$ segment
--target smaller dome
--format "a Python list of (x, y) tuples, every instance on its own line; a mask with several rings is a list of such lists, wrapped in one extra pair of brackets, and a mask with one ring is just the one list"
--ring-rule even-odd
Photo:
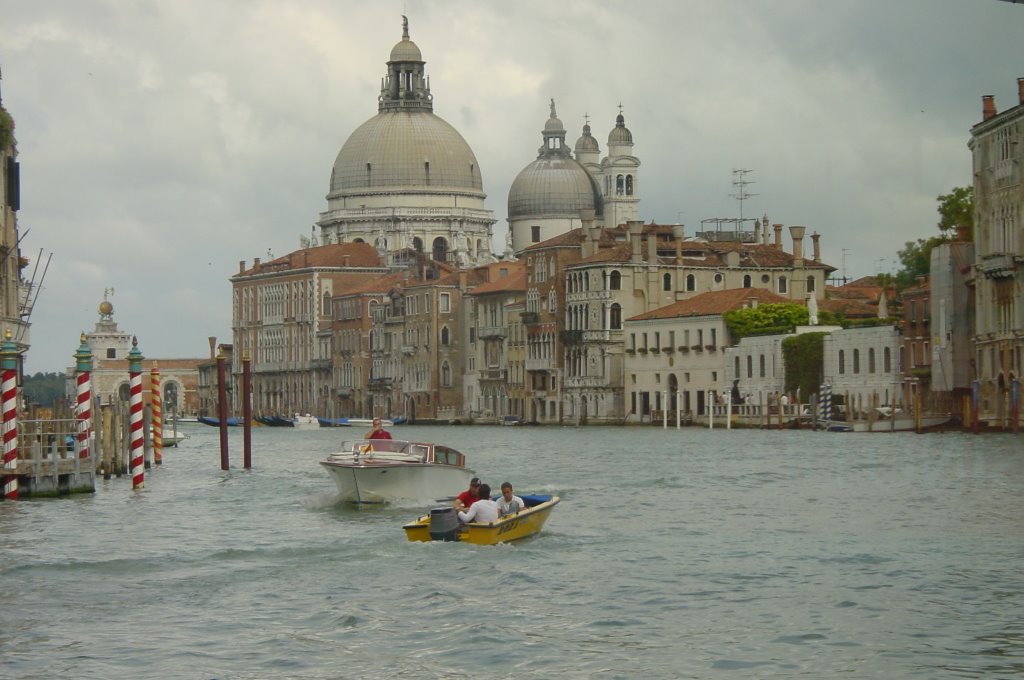
[(565, 132), (564, 126), (562, 122), (559, 118), (552, 116), (547, 120), (544, 128), (544, 132), (563, 133)]
[(407, 16), (402, 16), (403, 33), (402, 38), (391, 51), (390, 62), (418, 62), (422, 63), (422, 55), (419, 48), (414, 42), (410, 40), (408, 22)]
[(407, 38), (404, 38), (395, 45), (391, 52), (390, 57), (390, 62), (422, 62), (422, 55), (420, 50), (414, 42)]
[(633, 142), (631, 131), (625, 127), (624, 120), (624, 116), (620, 113), (616, 118), (616, 125), (609, 134), (608, 141), (609, 144), (632, 144)]
[(583, 133), (576, 142), (574, 148), (577, 155), (581, 153), (599, 153), (600, 149), (597, 140), (591, 135), (591, 128), (588, 123), (583, 126)]

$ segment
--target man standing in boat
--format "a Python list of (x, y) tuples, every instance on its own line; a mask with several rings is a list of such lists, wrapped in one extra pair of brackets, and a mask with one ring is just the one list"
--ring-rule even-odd
[(389, 432), (383, 429), (382, 422), (380, 418), (375, 417), (372, 422), (372, 429), (364, 435), (364, 439), (370, 440), (383, 439), (391, 440), (392, 438)]

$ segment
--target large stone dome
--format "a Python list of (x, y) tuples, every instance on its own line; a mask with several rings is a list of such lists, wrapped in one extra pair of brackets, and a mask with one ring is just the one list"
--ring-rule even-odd
[(390, 111), (380, 113), (364, 123), (351, 134), (337, 156), (332, 173), (331, 194), (363, 193), (373, 190), (415, 189), (420, 192), (453, 190), (483, 194), (481, 174), (475, 155), (461, 134), (441, 118), (426, 110)]
[(511, 185), (508, 200), (508, 219), (520, 217), (562, 217), (579, 218), (581, 209), (594, 209), (597, 215), (602, 215), (602, 202), (598, 186), (586, 169), (573, 158), (558, 156), (539, 157), (521, 171)]

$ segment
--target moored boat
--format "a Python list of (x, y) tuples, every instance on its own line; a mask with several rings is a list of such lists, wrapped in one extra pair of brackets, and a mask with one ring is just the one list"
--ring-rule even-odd
[(295, 414), (292, 420), (291, 418), (293, 427), (301, 429), (316, 429), (320, 427), (319, 419), (307, 413), (308, 414)]
[[(210, 426), (219, 426), (220, 422), (219, 418), (214, 417), (200, 416), (198, 418), (198, 422)], [(242, 419), (235, 417), (228, 417), (225, 422), (227, 426), (238, 426), (242, 424)]]
[[(918, 422), (913, 415), (901, 413), (898, 409), (895, 414), (887, 407), (878, 407), (876, 411), (877, 417), (872, 420), (828, 421), (823, 425), (825, 430), (835, 432), (898, 432), (915, 431), (918, 427)], [(929, 414), (920, 416), (920, 429), (926, 429), (940, 426), (949, 422), (951, 418), (949, 414)]]
[(545, 495), (521, 495), (527, 507), (520, 512), (508, 515), (489, 523), (469, 523), (460, 526), (453, 507), (438, 508), (403, 526), (409, 541), (428, 541), (435, 540), (464, 542), (480, 545), (493, 545), (523, 539), (539, 533), (554, 507), (560, 502), (559, 496)]
[(474, 476), (474, 471), (466, 467), (465, 455), (449, 447), (427, 442), (414, 442), (399, 440), (376, 439), (345, 441), (340, 451), (319, 462), (333, 478), (339, 492), (339, 500), (354, 503), (399, 503), (424, 504), (448, 497), (466, 488), (470, 479)]

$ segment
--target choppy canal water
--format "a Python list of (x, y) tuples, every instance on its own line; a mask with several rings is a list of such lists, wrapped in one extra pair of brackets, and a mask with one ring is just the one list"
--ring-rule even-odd
[(563, 498), (540, 537), (518, 545), (493, 547), (407, 543), (400, 526), (422, 508), (361, 511), (335, 505), (333, 483), (317, 463), (346, 432), (337, 429), (308, 432), (266, 428), (254, 430), (254, 471), (242, 471), (241, 432), (231, 431), (232, 471), (220, 472), (216, 429), (191, 425), (187, 442), (165, 454), (165, 465), (148, 472), (145, 492), (132, 493), (128, 477), (101, 483), (96, 495), (0, 504), (0, 676), (7, 678), (296, 678), (577, 677), (632, 678), (806, 677), (957, 678), (1024, 676), (1024, 439), (1007, 435), (844, 434), (655, 428), (398, 427), (396, 437), (437, 440), (462, 449), (485, 482), (511, 480), (519, 491), (555, 492)]

